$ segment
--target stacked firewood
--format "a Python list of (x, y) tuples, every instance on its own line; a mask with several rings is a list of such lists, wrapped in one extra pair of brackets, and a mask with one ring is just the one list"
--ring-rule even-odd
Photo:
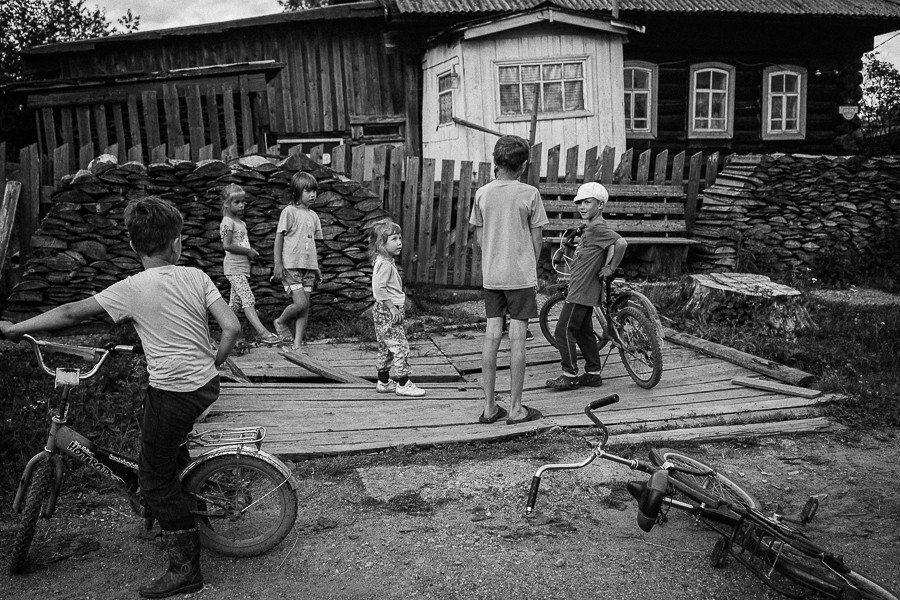
[(357, 182), (351, 181), (299, 154), (285, 159), (253, 155), (226, 164), (217, 160), (195, 162), (172, 160), (147, 166), (133, 161), (119, 165), (114, 156), (104, 155), (93, 161), (89, 168), (64, 178), (52, 195), (52, 208), (31, 241), (34, 251), (26, 263), (23, 275), (8, 299), (4, 318), (19, 320), (70, 301), (83, 299), (140, 270), (141, 266), (130, 247), (123, 219), (125, 206), (131, 198), (154, 194), (175, 203), (184, 216), (182, 264), (196, 267), (208, 273), (227, 299), (229, 286), (222, 269), (223, 252), (218, 228), (222, 217), (219, 192), (229, 182), (242, 186), (249, 196), (245, 216), (251, 243), (261, 256), (252, 264), (251, 285), (259, 307), (287, 305), (288, 299), (279, 283), (271, 281), (275, 232), (291, 178), (299, 170), (310, 172), (318, 181), (318, 195), (313, 207), (322, 222), (324, 239), (316, 243), (322, 278), (311, 297), (311, 316), (334, 310), (357, 314), (372, 304), (370, 281), (371, 267), (367, 255), (367, 230), (372, 222), (384, 217), (380, 198)]
[(864, 254), (886, 227), (900, 227), (900, 160), (896, 157), (872, 158), (799, 155), (731, 156), (728, 166), (718, 175), (715, 185), (704, 190), (693, 237), (704, 243), (691, 248), (690, 265), (696, 271), (734, 271), (752, 267), (777, 270), (796, 271), (805, 268), (826, 252)]

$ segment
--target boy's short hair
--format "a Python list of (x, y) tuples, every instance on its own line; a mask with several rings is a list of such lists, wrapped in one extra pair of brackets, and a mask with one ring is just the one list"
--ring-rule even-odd
[(609, 192), (602, 184), (595, 182), (588, 182), (583, 184), (579, 187), (573, 200), (576, 203), (582, 200), (589, 199), (597, 199), (603, 206), (609, 201)]
[(177, 208), (171, 203), (156, 196), (149, 196), (142, 198), (137, 198), (130, 201), (125, 209), (124, 218), (132, 247), (140, 256), (152, 256), (166, 250), (173, 240), (180, 236), (183, 226), (183, 217)]
[(516, 171), (528, 160), (530, 152), (530, 144), (524, 139), (515, 135), (504, 135), (499, 138), (495, 145), (493, 152), (493, 158), (494, 162), (497, 166), (505, 168), (511, 171)]

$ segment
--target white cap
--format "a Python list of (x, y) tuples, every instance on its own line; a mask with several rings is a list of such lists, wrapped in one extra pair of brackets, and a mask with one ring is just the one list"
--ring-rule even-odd
[(606, 203), (609, 199), (609, 194), (606, 188), (602, 184), (595, 182), (589, 182), (583, 184), (579, 187), (575, 196), (572, 202), (577, 202), (581, 200), (592, 198), (596, 199), (602, 203)]

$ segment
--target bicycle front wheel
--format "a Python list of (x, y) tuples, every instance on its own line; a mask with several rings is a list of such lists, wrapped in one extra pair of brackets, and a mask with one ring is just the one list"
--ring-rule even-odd
[(555, 337), (555, 331), (559, 316), (565, 301), (565, 293), (556, 293), (549, 298), (543, 305), (539, 313), (539, 320), (540, 328), (544, 336), (547, 340), (554, 348), (559, 349)]
[(662, 376), (663, 368), (662, 352), (656, 329), (644, 313), (631, 306), (626, 306), (615, 312), (614, 319), (623, 344), (619, 346), (620, 356), (627, 372), (638, 386), (647, 389), (651, 388), (658, 384)]
[(17, 533), (13, 545), (9, 565), (9, 573), (14, 574), (25, 572), (27, 565), (29, 552), (41, 513), (52, 483), (54, 467), (53, 461), (48, 458), (40, 463), (33, 473), (20, 519)]
[(653, 448), (650, 454), (651, 462), (657, 466), (662, 466), (665, 461), (678, 466), (700, 471), (713, 471), (712, 475), (700, 476), (692, 475), (676, 471), (671, 472), (670, 478), (683, 485), (677, 486), (680, 491), (689, 496), (695, 501), (714, 507), (721, 502), (739, 506), (758, 509), (760, 505), (759, 501), (749, 492), (711, 467), (692, 457), (670, 449), (659, 449)]
[(272, 549), (287, 536), (294, 524), (297, 514), (297, 497), (291, 482), (274, 466), (256, 456), (241, 454), (226, 454), (211, 459), (189, 475), (183, 485), (190, 497), (190, 509), (197, 517), (201, 540), (204, 546), (225, 555), (244, 557), (257, 555)]

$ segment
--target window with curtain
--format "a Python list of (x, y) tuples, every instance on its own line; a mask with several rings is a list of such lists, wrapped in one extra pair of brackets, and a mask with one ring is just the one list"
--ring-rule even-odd
[(438, 125), (453, 123), (453, 102), (452, 73), (448, 73), (438, 76), (438, 114), (439, 118)]
[(727, 65), (707, 64), (705, 65), (693, 65), (691, 69), (691, 116), (689, 133), (691, 137), (731, 137), (733, 130), (734, 78), (734, 68)]
[(540, 90), (538, 107), (539, 113), (565, 113), (585, 110), (585, 59), (575, 61), (505, 64), (499, 66), (498, 73), (500, 108), (500, 116), (514, 116), (531, 114), (536, 86)]
[(806, 71), (800, 67), (774, 66), (765, 69), (763, 79), (763, 139), (801, 139), (805, 138)]
[(624, 66), (624, 97), (625, 131), (627, 138), (654, 138), (656, 134), (656, 115), (658, 67), (651, 63), (632, 61), (625, 61)]

